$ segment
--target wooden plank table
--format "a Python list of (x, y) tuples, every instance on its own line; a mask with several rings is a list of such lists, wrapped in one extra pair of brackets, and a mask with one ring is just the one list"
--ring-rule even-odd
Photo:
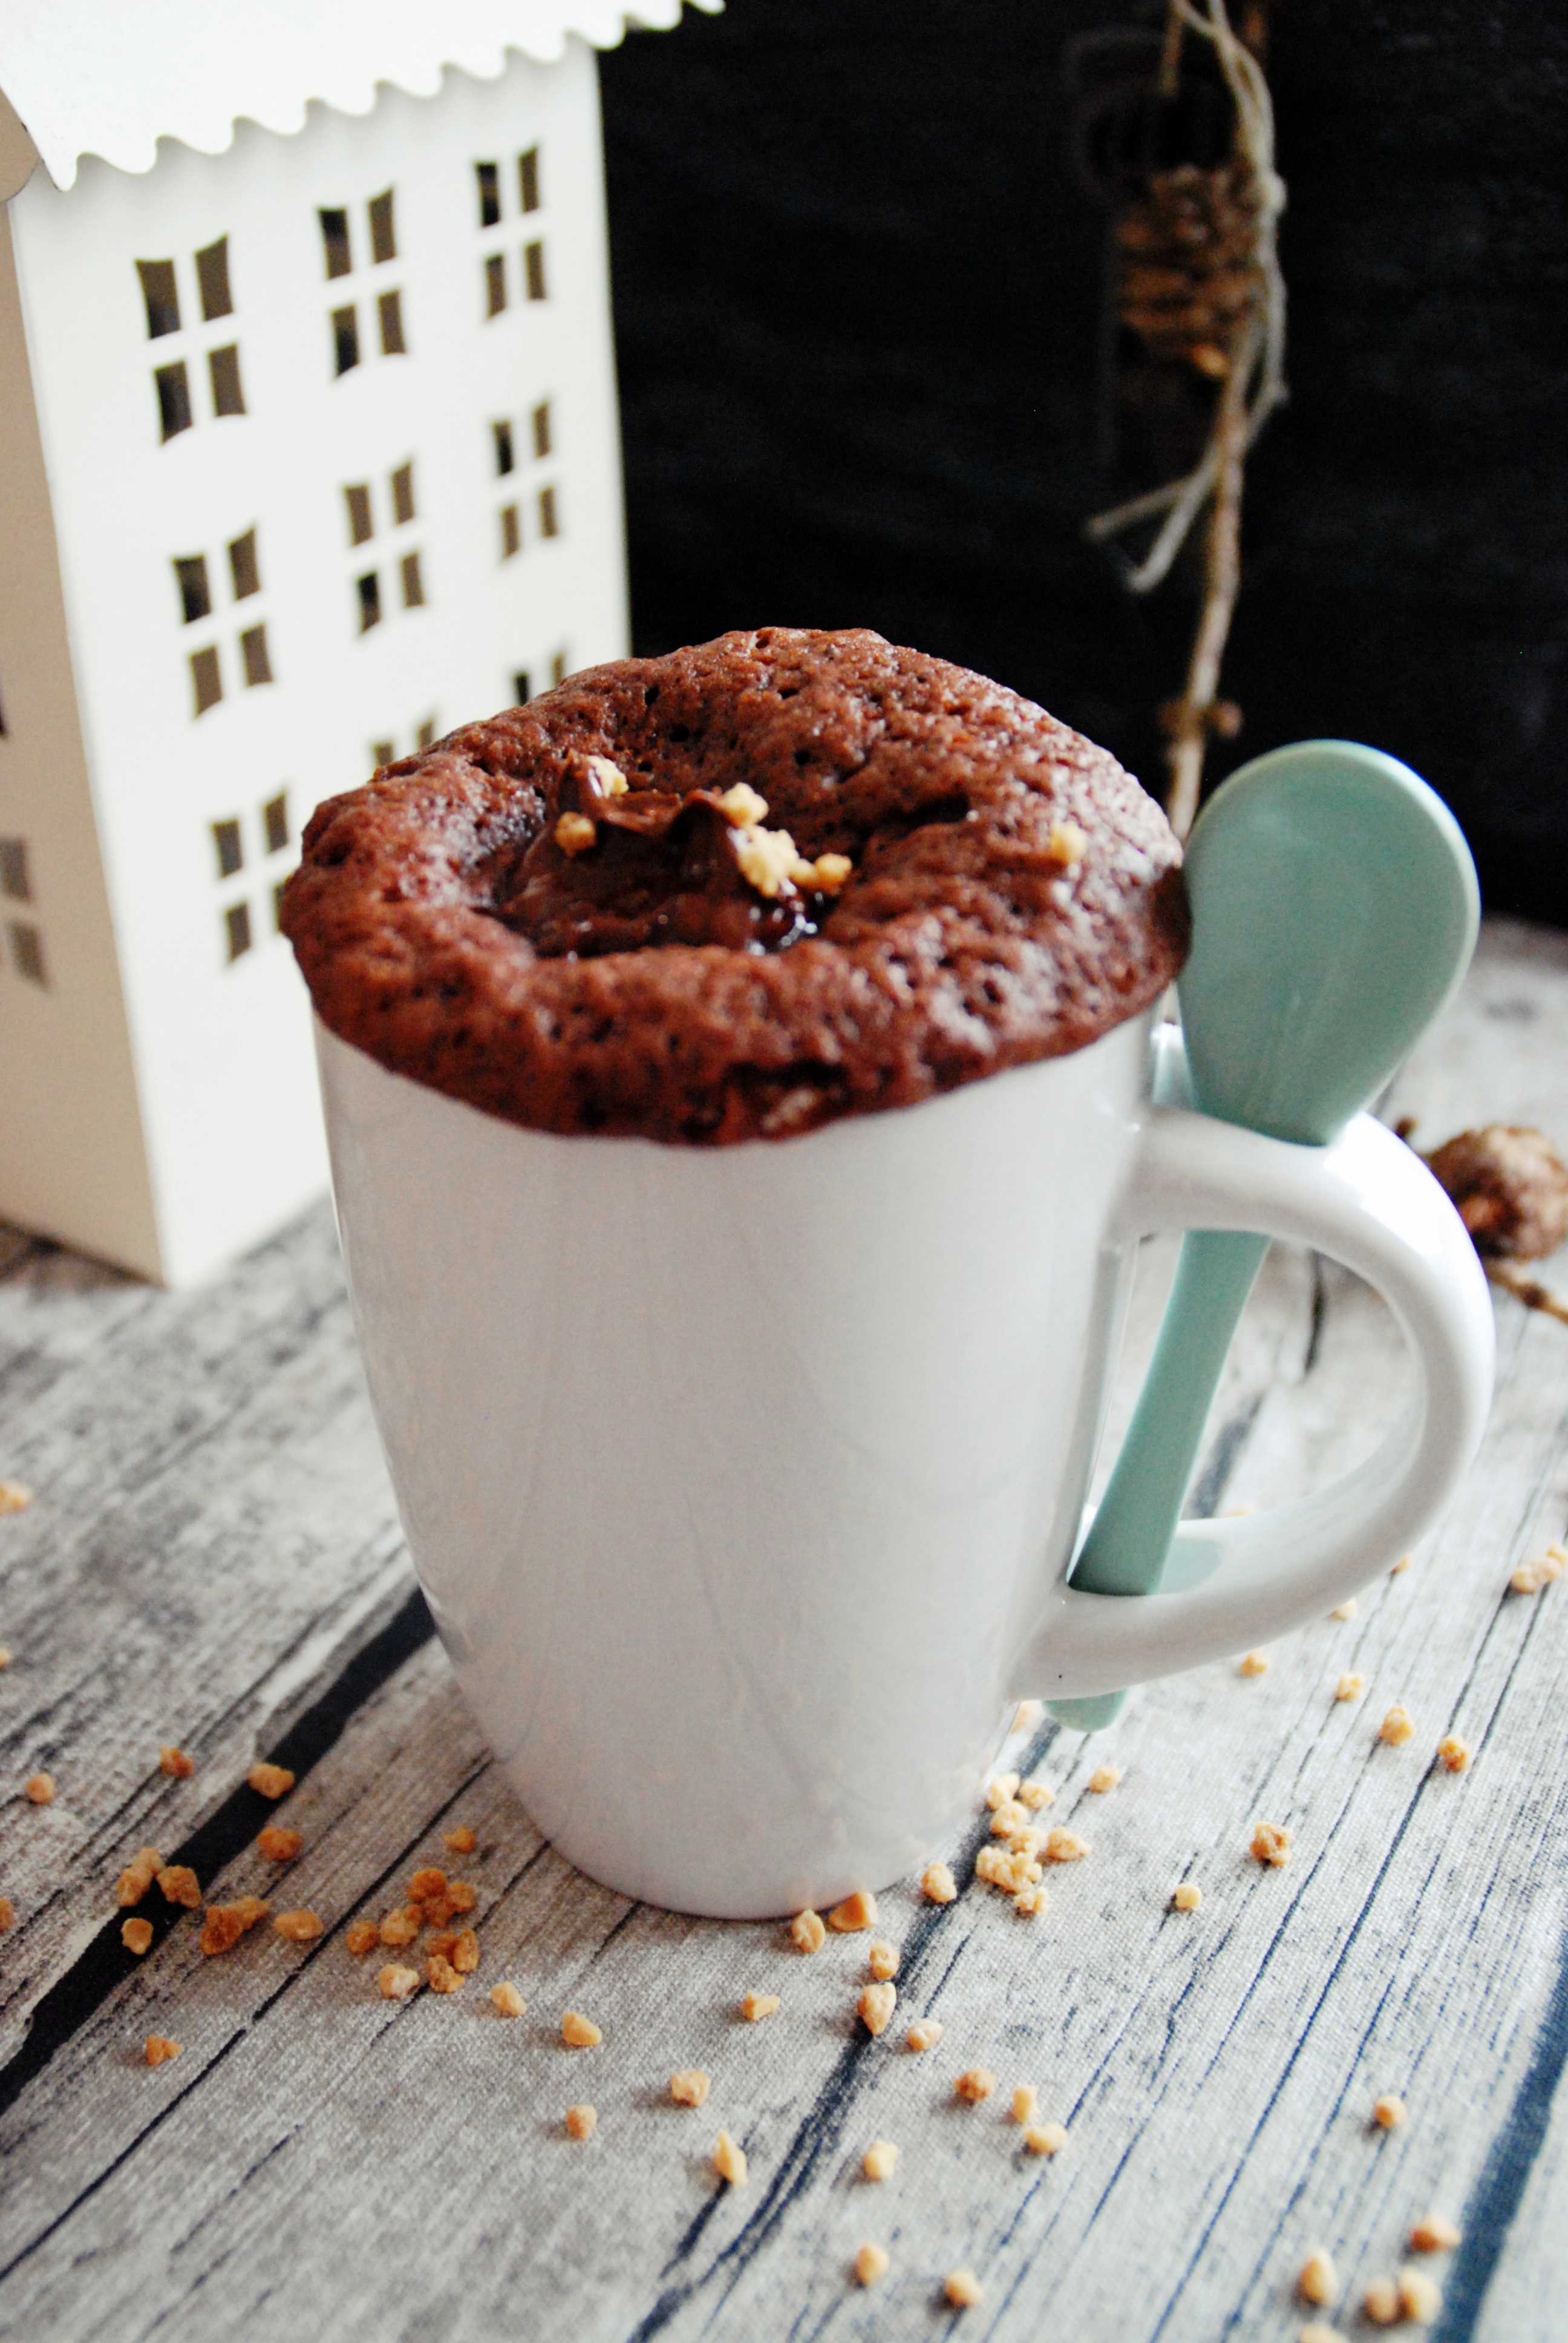
[[(1312, 2247), (1333, 2251), (1349, 2333), (1368, 2280), (1402, 2264), (1412, 2221), (1440, 2210), (1464, 2231), (1443, 2264), (1441, 2337), (1512, 2343), (1568, 2331), (1568, 1779), (1563, 1761), (1568, 1585), (1513, 1596), (1507, 1575), (1568, 1521), (1568, 1329), (1499, 1298), (1500, 1389), (1485, 1453), (1413, 1565), (1276, 1648), (1266, 1675), (1219, 1665), (1145, 1691), (1111, 1735), (1089, 1741), (1035, 1720), (1008, 1745), (1094, 1852), (1051, 1873), (1050, 1913), (1030, 1922), (978, 1883), (944, 1908), (894, 1889), (879, 1927), (901, 1948), (899, 2020), (875, 2041), (854, 2020), (867, 1938), (838, 1937), (807, 1958), (779, 1926), (703, 1923), (633, 1906), (571, 1872), (519, 1812), (462, 1707), (412, 1583), (369, 1419), (325, 1205), (207, 1291), (173, 1298), (16, 1235), (0, 1262), (0, 1470), (32, 1485), (36, 1503), (0, 1523), (2, 1887), (17, 1913), (0, 1956), (0, 2335), (35, 2338), (625, 2338), (927, 2337), (1155, 2338), (1295, 2336), (1294, 2274)], [(1402, 1365), (1386, 1309), (1339, 1271), (1274, 1249), (1211, 1422), (1200, 1507), (1273, 1503), (1362, 1453), (1398, 1404)], [(1496, 924), (1458, 1001), (1387, 1102), (1429, 1143), (1486, 1119), (1531, 1120), (1568, 1143), (1568, 938)], [(472, 1878), (483, 1965), (459, 1996), (389, 2003), (344, 1944), (348, 1922), (391, 1909), (409, 1872), (432, 1861)], [(324, 1916), (326, 1935), (297, 1947), (262, 1926), (223, 1958), (201, 1956), (193, 1917), (150, 1897), (159, 1941), (141, 1962), (122, 1948), (113, 1883), (145, 1841), (193, 1865), (214, 1900), (254, 1891)], [(1007, 2098), (1026, 2079), (1070, 2138), (1053, 2160), (1026, 2156)], [(1150, 1248), (1116, 1406), (1123, 1420), (1171, 1259)], [(294, 1767), (299, 1786), (276, 1811), (245, 1784), (258, 1754)], [(747, 2148), (749, 2185), (724, 2189), (708, 2162), (719, 2123)], [(1265, 1870), (1246, 1851), (1258, 1818), (1290, 1826), (1292, 1863)], [(268, 1818), (303, 1832), (303, 1856), (280, 1868), (253, 1845)], [(700, 2113), (669, 2102), (669, 2072), (694, 2065), (713, 2077)], [(946, 2309), (941, 2281), (962, 2264), (984, 2283), (978, 2308)], [(600, 2048), (568, 2050), (558, 2030), (569, 2006), (603, 2026)], [(884, 2245), (892, 2267), (869, 2291), (849, 2275), (862, 2241)], [(953, 2077), (981, 2063), (1000, 2078), (994, 2099), (960, 2105)], [(894, 2178), (868, 2183), (859, 2158), (879, 2136), (902, 2150)], [(779, 2015), (748, 2026), (735, 2006), (748, 1987), (779, 1995)], [(564, 2136), (564, 2109), (589, 2098), (600, 2113), (591, 2142)], [(1403, 1749), (1375, 1738), (1395, 1699), (1417, 1720)], [(946, 2030), (924, 2056), (904, 2047), (906, 2022), (929, 2015)], [(986, 1831), (977, 1820), (950, 1859), (966, 1884)], [(1462, 1775), (1433, 1759), (1450, 1732), (1476, 1753)], [(510, 1976), (528, 2010), (502, 2019), (487, 1987)], [(166, 1742), (196, 1758), (189, 1780), (156, 1770)], [(141, 2056), (152, 2031), (185, 2046), (156, 2071)], [(1392, 2133), (1369, 2119), (1389, 2091), (1410, 2109)], [(20, 1795), (40, 1766), (59, 1784), (46, 1806)], [(478, 1849), (458, 1862), (441, 1835), (466, 1823)], [(1197, 1914), (1170, 1909), (1182, 1878), (1203, 1888)], [(1124, 1779), (1098, 1795), (1087, 1777), (1111, 1758)], [(1333, 1697), (1342, 1672), (1366, 1677), (1359, 1701)]]

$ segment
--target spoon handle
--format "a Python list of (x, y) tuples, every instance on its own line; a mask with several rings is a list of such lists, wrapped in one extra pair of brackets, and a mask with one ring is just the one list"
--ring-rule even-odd
[[(1100, 1594), (1138, 1596), (1158, 1591), (1194, 1460), (1234, 1331), (1268, 1247), (1269, 1239), (1229, 1232), (1196, 1232), (1186, 1234), (1152, 1360), (1128, 1433), (1071, 1576), (1074, 1588)], [(1121, 1692), (1050, 1704), (1052, 1715), (1078, 1730), (1094, 1730), (1114, 1720), (1127, 1695)]]

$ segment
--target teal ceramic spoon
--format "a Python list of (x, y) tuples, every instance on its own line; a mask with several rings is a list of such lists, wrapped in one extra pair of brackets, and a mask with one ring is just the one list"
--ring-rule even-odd
[[(1356, 744), (1329, 740), (1287, 746), (1247, 764), (1216, 792), (1193, 830), (1184, 868), (1193, 919), (1193, 947), (1178, 987), (1193, 1105), (1214, 1117), (1290, 1141), (1324, 1145), (1380, 1091), (1462, 977), (1478, 931), (1480, 890), (1459, 825), (1436, 794), (1397, 759)], [(1115, 1595), (1143, 1595), (1160, 1588), (1196, 1453), (1233, 1332), (1269, 1241), (1237, 1232), (1188, 1233), (1151, 1364), (1125, 1443), (1070, 1576), (1075, 1588)], [(1117, 1693), (1051, 1704), (1060, 1721), (1087, 1732), (1111, 1722), (1127, 1695)]]

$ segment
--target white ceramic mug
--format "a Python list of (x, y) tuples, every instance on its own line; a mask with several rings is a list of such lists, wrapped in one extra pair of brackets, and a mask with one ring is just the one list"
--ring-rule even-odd
[[(416, 1567), (471, 1706), (538, 1825), (582, 1870), (633, 1897), (720, 1917), (775, 1916), (906, 1875), (944, 1843), (969, 1805), (1014, 1697), (1087, 1695), (1218, 1657), (1323, 1614), (1402, 1552), (1441, 1509), (1476, 1450), (1491, 1391), (1493, 1322), (1483, 1272), (1450, 1203), (1412, 1152), (1364, 1115), (1328, 1149), (1300, 1148), (1152, 1102), (1149, 1021), (1136, 1019), (1081, 1051), (993, 1076), (914, 1108), (846, 1120), (795, 1139), (711, 1150), (522, 1130), (396, 1075), (322, 1030), (319, 1049), (340, 1228), (373, 1403)], [(1132, 1600), (1076, 1593), (1066, 1584), (1099, 1435), (1125, 1261), (1143, 1232), (1202, 1227), (1248, 1230), (1315, 1245), (1379, 1287), (1403, 1330), (1417, 1368), (1412, 1409), (1372, 1458), (1323, 1493), (1269, 1513), (1185, 1527), (1160, 1595)]]

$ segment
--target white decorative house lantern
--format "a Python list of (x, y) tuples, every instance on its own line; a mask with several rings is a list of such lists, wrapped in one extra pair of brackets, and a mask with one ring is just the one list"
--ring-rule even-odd
[[(0, 47), (0, 1215), (174, 1285), (197, 1278), (266, 1234), (323, 1188), (327, 1177), (305, 991), (276, 926), (276, 900), (313, 806), (444, 731), (626, 649), (624, 558), (595, 46), (618, 42), (631, 11), (593, 0), (5, 0)], [(637, 21), (672, 25), (681, 0), (637, 0)]]

